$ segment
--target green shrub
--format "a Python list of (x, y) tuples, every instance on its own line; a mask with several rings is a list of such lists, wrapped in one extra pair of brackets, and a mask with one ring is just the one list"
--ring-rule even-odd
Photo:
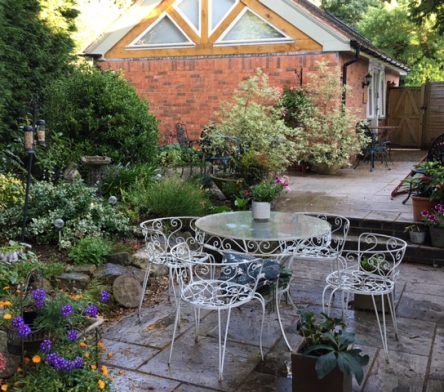
[(188, 182), (175, 178), (170, 178), (152, 184), (145, 188), (133, 188), (127, 196), (126, 201), (134, 208), (136, 208), (139, 215), (139, 220), (148, 217), (189, 216), (197, 216), (205, 214), (210, 206), (208, 195), (201, 187), (193, 182)]
[(88, 236), (81, 239), (72, 249), (69, 255), (73, 260), (75, 264), (93, 264), (98, 265), (102, 264), (105, 260), (106, 256), (110, 254), (112, 250), (112, 242), (102, 237), (98, 236)]
[(269, 174), (269, 166), (268, 161), (266, 156), (262, 154), (258, 154), (253, 151), (247, 151), (242, 154), (240, 159), (235, 162), (236, 170), (239, 174), (245, 181), (247, 185), (251, 186), (259, 183), (267, 178)]
[(150, 163), (156, 161), (158, 131), (156, 118), (148, 112), (148, 103), (138, 97), (137, 93), (123, 77), (112, 71), (101, 71), (94, 68), (84, 66), (76, 70), (70, 75), (55, 81), (49, 87), (46, 94), (45, 115), (49, 128), (62, 132), (75, 148), (77, 155), (102, 155), (111, 157), (115, 162), (126, 163), (130, 162), (135, 163), (139, 162)]
[[(88, 235), (98, 235), (102, 233), (120, 235), (126, 235), (130, 230), (128, 217), (108, 203), (97, 197), (95, 188), (87, 186), (81, 182), (53, 184), (48, 182), (40, 181), (33, 184), (30, 190), (30, 199), (27, 232), (29, 239), (39, 243), (56, 243), (59, 235), (54, 227), (54, 221), (59, 218), (64, 220), (65, 225), (62, 230), (62, 246), (68, 248), (76, 241)], [(22, 207), (13, 207), (0, 214), (0, 237), (6, 239), (17, 238), (20, 230), (22, 215)]]
[(24, 202), (24, 187), (22, 181), (18, 179), (13, 176), (9, 175), (0, 174), (0, 210), (2, 210), (15, 206)]

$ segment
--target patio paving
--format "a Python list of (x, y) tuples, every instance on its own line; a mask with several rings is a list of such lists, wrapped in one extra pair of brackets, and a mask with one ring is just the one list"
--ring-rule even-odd
[[(141, 325), (135, 312), (110, 324), (104, 332), (106, 347), (115, 354), (103, 360), (111, 370), (118, 392), (144, 391), (207, 392), (211, 391), (270, 392), (291, 392), (290, 356), (279, 330), (276, 315), (271, 309), (267, 311), (264, 333), (264, 361), (259, 357), (258, 332), (260, 316), (258, 304), (253, 303), (232, 313), (224, 372), (224, 381), (220, 384), (217, 379), (218, 348), (215, 313), (203, 313), (199, 342), (195, 344), (193, 314), (190, 308), (183, 308), (181, 326), (175, 345), (171, 368), (167, 367), (175, 310), (168, 300), (165, 292), (158, 304), (144, 309)], [(390, 320), (388, 324), (389, 364), (386, 363), (374, 312), (347, 310), (346, 316), (348, 328), (356, 333), (360, 346), (371, 358), (365, 369), (364, 383), (360, 386), (354, 381), (353, 390), (364, 392), (444, 392), (444, 269), (420, 265), (403, 263), (396, 289), (396, 305), (400, 334), (399, 341), (395, 340)], [(369, 164), (364, 162), (356, 169), (343, 169), (336, 175), (290, 175), (291, 191), (282, 196), (274, 209), (281, 211), (322, 211), (341, 214), (351, 217), (404, 222), (412, 220), (411, 201), (402, 205), (403, 195), (391, 200), (390, 193), (409, 172), (411, 168), (424, 155), (424, 151), (393, 151), (393, 161), (389, 171), (379, 162), (373, 172), (369, 172)], [(293, 299), (300, 309), (308, 309), (319, 313), (326, 269), (321, 263), (299, 261), (293, 265), (295, 278), (291, 293)], [(297, 312), (290, 306), (284, 304), (282, 313), (288, 337), (293, 346), (297, 346), (301, 339), (296, 333)], [(339, 307), (333, 307), (332, 312), (339, 316)]]
[[(290, 355), (280, 334), (275, 312), (267, 310), (264, 332), (264, 345), (265, 361), (260, 360), (258, 341), (260, 313), (258, 304), (253, 303), (233, 312), (226, 357), (223, 382), (219, 383), (217, 377), (218, 350), (215, 313), (204, 313), (198, 343), (194, 342), (194, 323), (191, 309), (185, 307), (180, 331), (175, 346), (171, 368), (167, 366), (174, 316), (174, 305), (168, 304), (166, 291), (161, 298), (160, 304), (145, 308), (143, 312), (142, 323), (138, 323), (137, 314), (133, 313), (109, 325), (104, 333), (106, 349), (114, 353), (112, 358), (104, 357), (103, 362), (108, 365), (115, 380), (116, 389), (120, 392), (133, 391), (169, 391), (196, 392), (215, 391), (270, 392), (275, 391), (284, 392), (291, 391)], [(388, 322), (389, 353), (390, 363), (386, 363), (378, 330), (373, 312), (347, 310), (346, 317), (348, 328), (356, 333), (360, 346), (371, 358), (365, 370), (365, 378), (361, 387), (354, 382), (353, 390), (366, 392), (405, 391), (444, 392), (444, 269), (403, 263), (397, 289), (396, 303), (400, 335), (399, 341), (395, 341), (392, 325)], [(300, 309), (308, 309), (318, 313), (321, 311), (321, 295), (324, 283), (325, 266), (314, 262), (301, 261), (294, 264), (295, 281), (292, 286), (292, 298)], [(283, 305), (283, 316), (286, 330), (292, 345), (296, 346), (300, 340), (295, 329), (297, 318), (296, 310), (288, 305)], [(333, 314), (340, 315), (339, 307), (333, 307)]]

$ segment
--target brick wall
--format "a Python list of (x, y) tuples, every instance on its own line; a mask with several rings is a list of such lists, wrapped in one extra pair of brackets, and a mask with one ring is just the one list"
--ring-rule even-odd
[(203, 58), (145, 59), (129, 60), (102, 61), (98, 64), (104, 69), (121, 70), (129, 81), (137, 90), (139, 94), (150, 102), (150, 109), (160, 121), (160, 129), (165, 141), (168, 134), (174, 130), (174, 125), (180, 121), (186, 124), (189, 136), (195, 139), (199, 137), (202, 127), (211, 120), (215, 111), (219, 108), (222, 101), (231, 99), (233, 92), (241, 80), (246, 79), (254, 74), (256, 69), (260, 67), (269, 76), (271, 85), (278, 87), (288, 86), (299, 86), (299, 82), (295, 74), (295, 70), (303, 69), (303, 76), (304, 85), (307, 80), (307, 74), (318, 71), (316, 61), (326, 61), (329, 67), (335, 68), (339, 66), (339, 57), (335, 52), (326, 54), (309, 54), (251, 56)]

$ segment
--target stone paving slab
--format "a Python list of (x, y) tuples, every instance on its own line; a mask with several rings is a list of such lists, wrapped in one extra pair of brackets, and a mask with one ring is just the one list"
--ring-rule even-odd
[(213, 389), (209, 389), (201, 387), (198, 387), (187, 384), (181, 384), (180, 386), (175, 389), (174, 388), (174, 392), (211, 392), (216, 391)]
[(106, 339), (104, 339), (106, 350), (113, 353), (112, 358), (106, 358), (102, 361), (106, 364), (132, 370), (135, 370), (159, 352), (159, 350), (139, 345), (130, 344)]
[(437, 387), (440, 386), (441, 387), (440, 392), (444, 391), (444, 327), (442, 326), (437, 327), (434, 343), (433, 345), (432, 356), (430, 366), (428, 385), (429, 388), (435, 388), (431, 390), (434, 390), (438, 391)]
[(418, 355), (389, 351), (389, 363), (386, 362), (384, 351), (380, 350), (376, 358), (373, 366), (364, 387), (365, 392), (387, 392), (392, 391), (419, 392), (423, 390), (427, 366), (428, 357)]
[(231, 341), (227, 345), (224, 369), (224, 382), (218, 382), (218, 340), (210, 337), (204, 337), (200, 338), (197, 344), (194, 340), (194, 334), (188, 333), (176, 340), (171, 365), (168, 369), (168, 364), (169, 348), (164, 350), (139, 369), (140, 371), (177, 380), (223, 391), (236, 391), (239, 385), (243, 382), (245, 378), (256, 366), (260, 359), (259, 346), (246, 345)]
[(432, 321), (444, 326), (444, 304), (443, 297), (432, 295), (420, 294), (405, 292), (398, 305), (397, 310), (399, 316), (411, 319)]
[(117, 392), (171, 392), (176, 390), (180, 383), (176, 381), (145, 374), (137, 372), (125, 371), (120, 374), (121, 370), (114, 368), (109, 368), (111, 377), (115, 377), (113, 384)]

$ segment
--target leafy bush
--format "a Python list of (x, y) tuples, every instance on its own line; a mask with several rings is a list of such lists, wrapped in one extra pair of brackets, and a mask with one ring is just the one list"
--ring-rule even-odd
[(75, 264), (92, 264), (99, 265), (103, 263), (106, 257), (111, 253), (112, 249), (112, 242), (102, 237), (98, 236), (88, 236), (81, 239), (72, 249), (69, 255), (73, 260)]
[(148, 217), (189, 216), (197, 216), (205, 214), (210, 206), (208, 196), (204, 190), (193, 182), (188, 182), (175, 178), (169, 178), (162, 181), (156, 182), (144, 188), (136, 187), (131, 189), (127, 196), (125, 201), (132, 207), (137, 210), (140, 220)]
[(260, 202), (270, 202), (270, 203), (278, 197), (284, 188), (281, 184), (271, 180), (267, 180), (269, 181), (264, 181), (255, 186), (251, 188), (251, 197), (253, 201)]
[(102, 155), (111, 157), (114, 161), (122, 163), (135, 162), (153, 163), (156, 158), (158, 132), (156, 119), (148, 110), (148, 104), (139, 97), (134, 89), (125, 79), (115, 72), (109, 71), (103, 72), (92, 67), (83, 66), (78, 69), (68, 76), (55, 81), (48, 87), (46, 103), (44, 109), (49, 128), (62, 132), (75, 148), (77, 155)]
[(356, 118), (352, 111), (339, 103), (342, 90), (340, 84), (339, 70), (334, 71), (328, 70), (325, 63), (318, 63), (320, 73), (315, 73), (309, 76), (310, 79), (306, 90), (312, 104), (301, 107), (298, 116), (299, 126), (295, 130), (295, 140), (297, 144), (295, 151), (298, 160), (307, 162), (313, 165), (324, 165), (329, 168), (348, 166), (352, 156), (359, 153), (367, 142), (364, 135), (355, 131)]
[(253, 151), (245, 151), (241, 156), (239, 160), (236, 160), (235, 167), (240, 176), (244, 179), (246, 184), (250, 186), (254, 185), (259, 183), (268, 177), (269, 173), (269, 164), (266, 156), (262, 154), (258, 154)]
[(295, 133), (293, 129), (286, 126), (283, 119), (283, 111), (278, 90), (269, 86), (268, 77), (259, 69), (256, 74), (240, 84), (233, 98), (233, 103), (223, 103), (214, 128), (208, 127), (207, 141), (212, 145), (212, 150), (223, 149), (227, 135), (238, 138), (243, 151), (252, 151), (265, 157), (268, 164), (268, 169), (272, 171), (283, 171), (295, 158), (295, 143), (291, 140)]
[(24, 187), (22, 182), (18, 179), (13, 176), (9, 175), (0, 174), (0, 210), (3, 210), (15, 206), (24, 202)]
[(283, 91), (282, 100), (282, 104), (284, 107), (284, 117), (286, 125), (294, 128), (298, 127), (301, 123), (302, 117), (305, 112), (309, 112), (313, 108), (313, 103), (307, 94), (305, 90), (301, 89), (285, 87)]
[[(130, 230), (128, 218), (108, 203), (97, 197), (95, 188), (86, 186), (83, 182), (65, 183), (56, 185), (42, 181), (33, 184), (30, 191), (29, 220), (27, 231), (29, 238), (39, 243), (56, 243), (59, 235), (54, 227), (54, 221), (59, 218), (64, 220), (65, 224), (62, 230), (62, 246), (68, 248), (76, 241), (88, 235), (97, 235), (102, 233), (120, 235), (127, 234)], [(0, 214), (0, 235), (6, 239), (18, 237), (22, 215), (21, 207), (13, 207)]]

